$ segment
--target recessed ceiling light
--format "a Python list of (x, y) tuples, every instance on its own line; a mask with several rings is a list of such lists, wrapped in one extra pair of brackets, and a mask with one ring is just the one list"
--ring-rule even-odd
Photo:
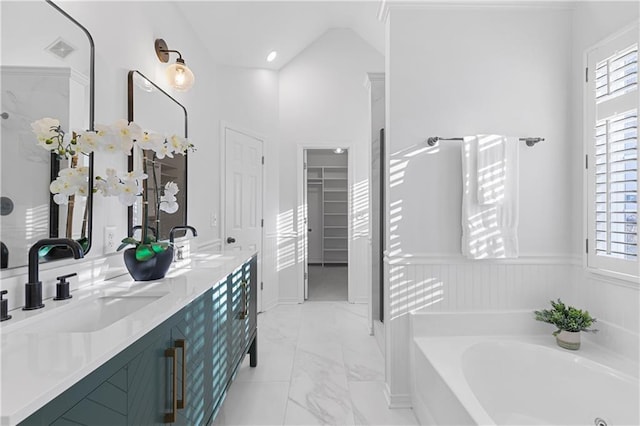
[(266, 59), (269, 63), (270, 62), (274, 61), (277, 56), (277, 52), (274, 50), (269, 53)]
[(340, 148), (336, 148), (334, 151), (334, 153), (338, 154), (342, 154), (344, 151), (344, 149)]

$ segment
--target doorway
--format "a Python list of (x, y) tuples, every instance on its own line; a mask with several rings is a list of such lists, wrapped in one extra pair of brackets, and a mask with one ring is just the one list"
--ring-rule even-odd
[(304, 197), (307, 208), (306, 222), (307, 228), (307, 252), (305, 268), (305, 300), (314, 301), (348, 301), (348, 287), (349, 189), (349, 150), (344, 148), (334, 148), (332, 149), (304, 149)]

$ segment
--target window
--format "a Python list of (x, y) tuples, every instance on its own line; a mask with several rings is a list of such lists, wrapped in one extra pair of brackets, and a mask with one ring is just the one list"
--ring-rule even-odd
[(638, 248), (638, 133), (637, 128), (639, 103), (638, 78), (638, 26), (636, 25), (590, 50), (587, 54), (586, 132), (587, 172), (588, 179), (587, 216), (587, 266), (592, 268), (635, 276), (639, 275)]

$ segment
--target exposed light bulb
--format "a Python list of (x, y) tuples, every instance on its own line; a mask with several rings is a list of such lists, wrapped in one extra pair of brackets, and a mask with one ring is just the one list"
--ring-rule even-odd
[(266, 59), (268, 63), (274, 61), (277, 56), (277, 51), (273, 50), (275, 51), (271, 51), (268, 55)]
[(193, 86), (195, 78), (191, 70), (183, 63), (178, 61), (168, 67), (166, 71), (169, 83), (174, 88), (179, 91), (187, 91)]
[(185, 82), (186, 78), (184, 69), (182, 68), (176, 68), (176, 73), (174, 77), (174, 84), (178, 86), (183, 86)]
[(338, 154), (342, 154), (344, 151), (344, 149), (340, 148), (336, 148), (334, 151), (334, 153)]

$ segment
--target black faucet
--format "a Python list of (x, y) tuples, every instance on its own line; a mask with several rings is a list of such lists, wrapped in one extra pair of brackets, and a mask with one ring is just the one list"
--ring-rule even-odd
[(49, 239), (42, 239), (33, 244), (28, 253), (28, 281), (25, 285), (25, 306), (21, 309), (26, 310), (32, 310), (44, 307), (42, 300), (42, 283), (39, 279), (39, 251), (42, 247), (49, 246), (61, 246), (69, 248), (72, 252), (75, 259), (84, 258), (84, 253), (82, 247), (77, 241), (66, 238), (53, 238)]
[(8, 248), (4, 243), (0, 241), (1, 248), (0, 261), (0, 268), (5, 270), (8, 266), (9, 252)]
[(196, 230), (193, 226), (185, 225), (179, 225), (171, 228), (169, 236), (170, 242), (172, 245), (174, 242), (174, 235), (175, 231), (180, 230), (191, 230), (192, 233), (194, 237), (198, 235)]

